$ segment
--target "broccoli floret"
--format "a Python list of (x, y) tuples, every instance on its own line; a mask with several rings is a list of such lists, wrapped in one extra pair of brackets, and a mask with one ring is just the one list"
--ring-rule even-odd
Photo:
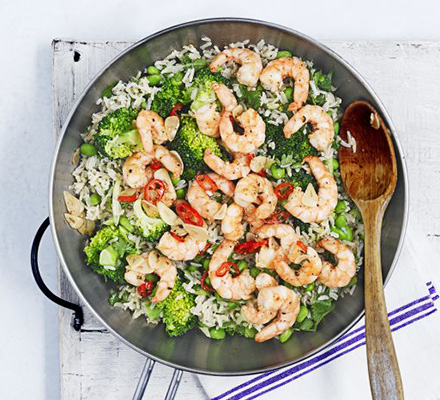
[(140, 234), (149, 241), (152, 242), (156, 241), (169, 229), (169, 225), (164, 222), (160, 217), (155, 217), (149, 216), (143, 211), (140, 198), (134, 203), (133, 208), (134, 214), (137, 219), (135, 224), (138, 228)]
[(126, 264), (125, 259), (126, 255), (139, 253), (135, 246), (120, 229), (112, 225), (101, 228), (91, 239), (89, 245), (85, 247), (86, 258), (86, 262), (97, 274), (104, 276), (106, 280), (110, 279), (116, 282), (122, 282)]
[(136, 118), (138, 111), (135, 109), (120, 108), (104, 117), (99, 123), (97, 132), (95, 133), (94, 137), (97, 147), (101, 154), (113, 159), (129, 157), (134, 151), (141, 148), (141, 143), (140, 136), (137, 130), (134, 129), (133, 122)]
[(205, 135), (200, 132), (194, 119), (188, 116), (182, 116), (180, 128), (174, 139), (169, 145), (169, 149), (177, 151), (182, 158), (185, 168), (182, 177), (184, 179), (189, 180), (193, 179), (196, 174), (207, 170), (207, 166), (204, 162), (203, 157), (205, 149), (209, 149), (215, 154), (222, 157), (222, 151), (216, 139)]
[(293, 163), (291, 164), (301, 163), (306, 156), (313, 155), (317, 155), (317, 150), (311, 146), (308, 139), (308, 135), (304, 131), (305, 127), (301, 129), (289, 138), (285, 137), (281, 126), (276, 126), (266, 122), (266, 143), (274, 143), (276, 147), (268, 146), (267, 151), (268, 155), (280, 163), (283, 164)]
[(194, 326), (196, 322), (196, 317), (191, 312), (191, 308), (195, 306), (194, 295), (186, 291), (183, 287), (181, 281), (177, 280), (171, 292), (166, 299), (156, 304), (156, 305), (163, 313), (162, 321), (166, 326), (167, 333), (171, 336), (179, 336), (184, 334)]
[(255, 89), (251, 89), (244, 85), (240, 85), (240, 88), (243, 98), (248, 106), (256, 110), (258, 110), (261, 104), (261, 96), (263, 89), (259, 84)]
[(225, 78), (219, 73), (213, 73), (207, 68), (202, 68), (196, 75), (193, 81), (191, 86), (191, 90), (198, 90), (195, 98), (191, 105), (191, 110), (196, 111), (201, 107), (207, 104), (215, 102), (217, 99), (214, 91), (212, 87), (212, 82), (218, 82), (230, 85), (229, 80)]
[(151, 106), (151, 110), (156, 112), (163, 118), (168, 117), (173, 108), (177, 103), (181, 103), (184, 105), (188, 104), (191, 100), (190, 93), (183, 84), (177, 85), (170, 79), (165, 80), (159, 91), (155, 96), (152, 102)]

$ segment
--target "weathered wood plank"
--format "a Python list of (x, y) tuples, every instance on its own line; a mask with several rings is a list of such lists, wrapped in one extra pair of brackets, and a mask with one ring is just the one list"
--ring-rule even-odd
[[(440, 112), (438, 97), (440, 82), (438, 75), (440, 68), (440, 43), (342, 42), (331, 41), (326, 43), (358, 69), (376, 90), (392, 116), (404, 148), (409, 170), (411, 190), (411, 219), (419, 221), (430, 240), (440, 244), (440, 198), (432, 195), (438, 186), (440, 177), (440, 143), (436, 133)], [(85, 324), (82, 332), (77, 333), (71, 327), (71, 311), (60, 310), (60, 342), (61, 384), (62, 398), (68, 400), (105, 398), (110, 399), (129, 398), (133, 392), (142, 369), (144, 358), (120, 342), (105, 330), (85, 307)], [(70, 40), (55, 40), (53, 44), (53, 74), (54, 134), (56, 138), (73, 103), (82, 90), (103, 65), (132, 43), (124, 42), (81, 42)], [(150, 399), (162, 399), (173, 371), (168, 367), (156, 365), (148, 390)], [(196, 377), (190, 374), (184, 374), (177, 398), (182, 399), (201, 399), (206, 397)], [(79, 301), (63, 273), (59, 269), (59, 290), (63, 297), (75, 301)], [(74, 62), (75, 51), (80, 61)]]

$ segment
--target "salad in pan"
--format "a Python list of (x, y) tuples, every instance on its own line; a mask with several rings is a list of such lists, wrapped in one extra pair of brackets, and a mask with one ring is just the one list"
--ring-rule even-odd
[(353, 293), (356, 288), (356, 273), (362, 263), (363, 227), (359, 212), (344, 192), (338, 167), (337, 150), (340, 145), (356, 149), (356, 143), (350, 134), (346, 143), (338, 136), (341, 100), (335, 96), (331, 72), (323, 73), (312, 62), (293, 56), (294, 49), (280, 50), (262, 40), (258, 43), (238, 42), (220, 49), (207, 38), (199, 49), (191, 45), (176, 50), (126, 81), (120, 81), (104, 90), (97, 102), (101, 110), (92, 115), (90, 128), (82, 135), (84, 142), (74, 155), (73, 185), (64, 194), (67, 210), (65, 217), (72, 228), (89, 237), (84, 248), (86, 264), (105, 279), (116, 283), (108, 299), (111, 306), (132, 311), (134, 319), (142, 315), (149, 324), (162, 323), (170, 336), (182, 335), (192, 328), (199, 328), (206, 336), (217, 340), (236, 334), (260, 342), (276, 338), (285, 343), (296, 331), (316, 331), (323, 318), (330, 313), (339, 297)]

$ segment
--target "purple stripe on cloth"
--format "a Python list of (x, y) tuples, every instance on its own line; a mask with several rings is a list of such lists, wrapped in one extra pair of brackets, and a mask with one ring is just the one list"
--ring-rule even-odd
[(426, 286), (429, 286), (427, 287), (432, 286), (432, 281), (430, 281), (426, 283)]
[(434, 301), (438, 300), (439, 296), (440, 295), (436, 295), (431, 299)]
[[(349, 340), (344, 342), (317, 356), (309, 360), (297, 365), (274, 376), (265, 381), (254, 386), (230, 398), (231, 399), (239, 399), (244, 396), (255, 391), (262, 387), (275, 382), (283, 378), (306, 368), (328, 357), (333, 355), (339, 351), (344, 349), (365, 337), (365, 333), (363, 331), (362, 333)], [(396, 324), (414, 315), (434, 306), (435, 305), (431, 302), (422, 305), (390, 320), (391, 325)], [(234, 392), (244, 388), (263, 379), (277, 371), (273, 371), (260, 375), (253, 379), (233, 388), (226, 392), (212, 399), (213, 400), (218, 400)], [(421, 298), (413, 301), (389, 313), (389, 316), (393, 315), (410, 307), (429, 299), (429, 296), (425, 296)], [(364, 329), (364, 325), (347, 334), (337, 341), (336, 343)], [(342, 351), (344, 355), (347, 351)]]
[[(363, 341), (348, 349), (343, 352), (338, 354), (306, 371), (303, 371), (299, 374), (291, 378), (254, 395), (254, 396), (249, 397), (245, 400), (251, 400), (259, 397), (264, 394), (274, 390), (303, 376), (321, 367), (342, 356), (348, 353), (353, 351), (358, 348), (365, 345), (365, 341)], [(434, 309), (426, 313), (418, 316), (402, 324), (391, 329), (392, 332), (396, 331), (421, 319), (425, 318), (430, 315), (436, 312), (438, 309)], [(230, 400), (235, 399), (234, 397)]]
[(430, 287), (429, 290), (430, 295), (431, 294), (435, 294), (436, 292), (435, 287)]

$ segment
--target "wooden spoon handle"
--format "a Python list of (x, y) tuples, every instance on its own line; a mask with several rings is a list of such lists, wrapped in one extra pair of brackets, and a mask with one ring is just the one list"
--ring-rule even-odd
[(362, 211), (365, 228), (365, 297), (366, 341), (367, 355), (372, 397), (376, 400), (400, 400), (404, 398), (401, 378), (398, 363), (392, 338), (387, 313), (383, 289), (380, 248), (380, 243), (382, 219), (386, 204), (375, 202), (365, 204)]

